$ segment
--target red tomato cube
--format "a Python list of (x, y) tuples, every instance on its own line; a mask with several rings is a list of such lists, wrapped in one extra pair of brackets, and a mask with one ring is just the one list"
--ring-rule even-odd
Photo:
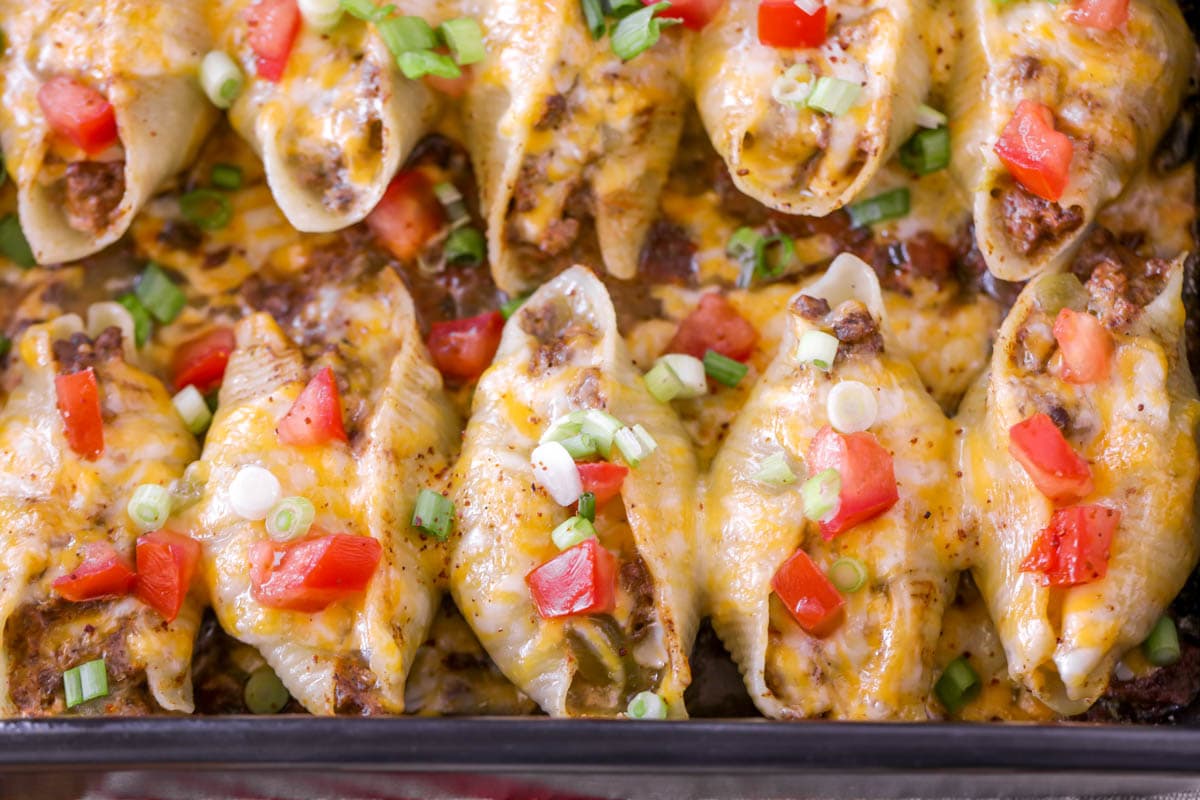
[(563, 552), (532, 570), (526, 577), (534, 604), (543, 620), (579, 615), (608, 613), (614, 610), (616, 559), (609, 551), (601, 546), (597, 539), (591, 538)]

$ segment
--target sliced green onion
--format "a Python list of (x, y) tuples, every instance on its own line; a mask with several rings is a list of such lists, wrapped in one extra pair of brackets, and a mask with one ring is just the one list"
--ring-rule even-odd
[(586, 412), (579, 410), (561, 416), (554, 420), (539, 439), (539, 444), (555, 441), (562, 441), (580, 433)]
[(274, 540), (287, 541), (299, 538), (308, 533), (315, 518), (315, 507), (311, 501), (301, 496), (294, 496), (282, 499), (269, 513), (265, 521), (267, 532)]
[(901, 164), (906, 168), (920, 175), (929, 174), (946, 168), (950, 162), (950, 141), (948, 128), (940, 127), (935, 129), (920, 130), (907, 140), (901, 148), (899, 154)]
[(908, 187), (900, 187), (853, 204), (847, 207), (854, 227), (861, 227), (878, 222), (908, 215), (910, 208), (910, 195)]
[(443, 495), (430, 489), (423, 489), (418, 495), (411, 523), (416, 528), (440, 541), (445, 541), (448, 537), (454, 523), (454, 503)]
[(660, 37), (662, 28), (680, 24), (681, 20), (657, 17), (656, 14), (670, 7), (670, 2), (660, 2), (635, 11), (619, 21), (612, 33), (611, 42), (613, 52), (624, 61), (630, 60), (656, 44)]
[(483, 235), (476, 229), (472, 227), (463, 227), (452, 231), (446, 240), (444, 247), (444, 257), (448, 263), (476, 266), (483, 263), (485, 255), (486, 244)]
[(241, 468), (235, 476), (229, 487), (229, 503), (235, 514), (246, 520), (255, 521), (264, 520), (280, 501), (282, 494), (281, 486), (277, 478), (269, 471), (257, 465), (249, 465)]
[(6, 335), (0, 333), (0, 359), (3, 359), (10, 352), (12, 344), (12, 340)]
[(630, 428), (623, 428), (616, 433), (614, 441), (625, 462), (635, 469), (640, 463), (657, 449), (657, 444), (640, 424)]
[(220, 192), (210, 189), (197, 189), (182, 195), (179, 199), (180, 210), (185, 219), (205, 230), (217, 230), (227, 227), (232, 218), (233, 214), (232, 206), (228, 198)]
[(435, 31), (423, 18), (415, 16), (403, 16), (381, 20), (376, 23), (376, 28), (385, 45), (394, 58), (398, 59), (404, 54), (410, 52), (430, 51), (437, 46), (437, 37)]
[(450, 79), (461, 77), (461, 70), (450, 57), (432, 51), (424, 50), (422, 51), (411, 51), (403, 53), (397, 59), (401, 71), (407, 78), (415, 80), (428, 75)]
[(866, 567), (860, 560), (850, 557), (844, 557), (835, 561), (829, 569), (828, 576), (830, 580), (838, 590), (844, 593), (854, 593), (860, 590), (865, 584), (868, 578), (868, 572)]
[(194, 385), (188, 385), (177, 393), (172, 399), (173, 404), (188, 430), (195, 435), (200, 435), (209, 427), (213, 416), (203, 396)]
[(640, 424), (635, 424), (632, 429), (640, 444), (644, 451), (648, 454), (652, 453), (658, 448), (658, 444), (644, 427)]
[(463, 17), (443, 22), (438, 28), (455, 61), (460, 65), (473, 64), (482, 61), (486, 55), (483, 39), (483, 32), (477, 20), (469, 17)]
[(754, 260), (756, 271), (761, 275), (767, 277), (777, 277), (785, 272), (793, 263), (795, 256), (795, 245), (791, 237), (784, 234), (778, 234), (768, 237), (761, 237), (756, 245)]
[(136, 294), (127, 293), (117, 298), (117, 302), (128, 310), (134, 323), (134, 334), (137, 347), (142, 347), (149, 338), (152, 322), (150, 313), (138, 298)]
[(801, 488), (804, 514), (807, 519), (819, 522), (829, 519), (838, 510), (841, 487), (841, 478), (837, 470), (830, 468), (818, 473), (805, 481)]
[(874, 424), (878, 411), (878, 406), (875, 392), (865, 384), (851, 380), (838, 383), (829, 392), (826, 405), (829, 420), (834, 429), (842, 433), (852, 433), (866, 430)]
[(780, 451), (769, 456), (760, 463), (759, 469), (753, 477), (755, 480), (772, 485), (789, 485), (794, 483), (797, 477), (792, 470), (784, 453)]
[(582, 516), (572, 516), (555, 528), (551, 535), (552, 541), (561, 552), (577, 545), (586, 540), (596, 536), (596, 532), (592, 522)]
[(83, 664), (68, 670), (63, 674), (66, 703), (67, 708), (72, 708), (88, 701), (107, 696), (109, 692), (105, 660), (101, 658)]
[(619, 20), (628, 16), (643, 7), (641, 0), (604, 0), (608, 16), (612, 17)]
[(240, 166), (223, 163), (218, 163), (213, 166), (210, 175), (210, 181), (216, 187), (227, 190), (235, 190), (241, 188), (243, 181), (243, 171)]
[(817, 80), (806, 101), (807, 107), (838, 116), (844, 114), (851, 108), (858, 99), (862, 88), (859, 84), (841, 79), (827, 76), (820, 76)]
[(935, 694), (950, 713), (956, 713), (979, 692), (981, 685), (979, 677), (966, 659), (960, 656), (947, 665), (935, 685)]
[(586, 459), (597, 454), (597, 445), (594, 439), (590, 436), (584, 433), (580, 433), (562, 440), (560, 442), (572, 457), (575, 461)]
[(708, 386), (704, 364), (701, 360), (690, 355), (674, 353), (661, 356), (656, 363), (666, 364), (682, 384), (682, 388), (677, 395), (679, 399), (688, 399), (702, 396), (708, 393)]
[[(744, 226), (736, 230), (731, 236), (726, 245), (726, 254), (744, 268), (741, 274), (751, 278), (755, 272), (754, 268), (759, 241), (763, 238), (761, 234), (753, 228)], [(739, 277), (739, 288), (745, 288), (749, 286), (748, 278), (744, 287), (741, 284), (741, 277)]]
[(150, 262), (142, 273), (137, 282), (134, 292), (137, 298), (151, 315), (160, 323), (169, 324), (175, 320), (186, 304), (186, 296), (156, 263)]
[(534, 481), (545, 489), (550, 496), (561, 506), (569, 506), (577, 500), (582, 491), (582, 486), (579, 472), (574, 460), (561, 443), (552, 441), (537, 446), (533, 451), (530, 458)]
[(391, 13), (395, 10), (395, 6), (389, 5), (381, 7), (376, 5), (372, 0), (340, 0), (340, 6), (346, 12), (359, 19), (370, 22), (381, 23)]
[(451, 227), (457, 228), (470, 223), (470, 217), (462, 195), (454, 184), (448, 181), (444, 181), (434, 185), (434, 193), (445, 210), (449, 219)]
[(223, 51), (215, 50), (206, 54), (201, 64), (200, 76), (202, 88), (212, 104), (221, 109), (228, 109), (242, 92), (245, 80), (242, 71), (230, 56)]
[(658, 401), (662, 403), (668, 403), (680, 394), (684, 387), (682, 382), (668, 364), (659, 360), (643, 377), (644, 384), (651, 395)]
[(606, 31), (606, 25), (604, 17), (604, 10), (602, 6), (601, 0), (581, 0), (582, 10), (586, 25), (590, 34), (594, 40), (598, 40), (603, 37)]
[(594, 493), (590, 492), (583, 492), (578, 501), (578, 516), (590, 522), (595, 522), (596, 506), (596, 499)]
[(500, 307), (500, 312), (505, 320), (510, 319), (523, 305), (528, 299), (529, 295), (521, 295), (508, 298)]
[(164, 487), (156, 484), (142, 484), (135, 489), (127, 506), (128, 515), (140, 532), (149, 532), (161, 529), (171, 515), (172, 503), (170, 492)]
[(778, 103), (796, 108), (803, 107), (811, 94), (813, 89), (812, 74), (805, 63), (796, 63), (791, 66), (772, 83), (771, 92), (772, 98)]
[(247, 709), (255, 715), (279, 713), (290, 701), (290, 694), (274, 671), (268, 666), (263, 666), (253, 672), (248, 678), (244, 687), (243, 698)]
[(835, 361), (839, 345), (838, 339), (831, 335), (822, 331), (810, 330), (803, 334), (797, 347), (797, 357), (800, 363), (810, 363), (814, 366), (824, 371), (829, 371)]
[(922, 104), (917, 108), (916, 121), (921, 128), (934, 129), (944, 126), (948, 124), (948, 119), (946, 115), (926, 104)]
[(341, 18), (343, 11), (339, 0), (298, 0), (298, 6), (301, 14), (308, 25), (318, 32), (327, 32), (336, 27)]
[(0, 221), (0, 253), (20, 267), (27, 269), (36, 266), (36, 259), (21, 227), (17, 214), (6, 214)]
[(194, 505), (201, 499), (209, 477), (209, 465), (202, 461), (195, 461), (188, 465), (181, 477), (173, 481), (169, 487), (172, 513), (177, 513)]
[(1143, 649), (1148, 661), (1157, 666), (1168, 666), (1179, 661), (1181, 652), (1176, 626), (1173, 620), (1167, 616), (1163, 616), (1157, 622), (1148, 637), (1143, 644)]
[(623, 426), (621, 421), (603, 411), (596, 409), (589, 409), (583, 414), (580, 432), (587, 434), (596, 442), (597, 451), (606, 459), (610, 457), (612, 445), (616, 434)]
[(658, 694), (648, 691), (643, 691), (634, 696), (630, 701), (626, 711), (628, 718), (639, 720), (666, 720), (668, 712), (667, 705)]
[(710, 349), (704, 354), (703, 363), (706, 374), (719, 383), (728, 387), (736, 387), (748, 372), (748, 366)]

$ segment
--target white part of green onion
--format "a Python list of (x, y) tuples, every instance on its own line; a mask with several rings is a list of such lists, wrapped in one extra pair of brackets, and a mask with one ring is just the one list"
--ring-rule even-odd
[(834, 116), (840, 116), (850, 110), (859, 98), (862, 88), (859, 84), (841, 79), (827, 76), (820, 76), (817, 80), (810, 95), (806, 101), (808, 107), (828, 113)]
[(654, 452), (658, 447), (657, 443), (644, 427), (640, 424), (635, 424), (632, 429), (644, 451), (648, 455)]
[(212, 419), (212, 414), (203, 396), (194, 385), (188, 385), (172, 398), (172, 403), (189, 431), (196, 436), (203, 433), (209, 425)]
[(574, 411), (555, 419), (542, 435), (540, 439), (539, 444), (555, 441), (562, 441), (580, 433), (585, 411)]
[(858, 381), (849, 380), (838, 383), (829, 392), (826, 405), (829, 422), (836, 431), (843, 433), (852, 433), (866, 430), (872, 426), (877, 418), (878, 408), (875, 392), (865, 384)]
[(661, 403), (668, 403), (677, 397), (684, 388), (682, 382), (668, 364), (660, 360), (642, 377), (647, 390), (655, 400)]
[(342, 17), (342, 9), (340, 0), (298, 0), (298, 5), (300, 12), (308, 26), (321, 33), (327, 32), (336, 27)]
[(679, 380), (683, 386), (676, 398), (687, 399), (703, 396), (708, 392), (707, 378), (703, 362), (699, 359), (690, 355), (674, 353), (665, 355), (659, 358), (657, 363), (666, 364)]
[(858, 559), (850, 557), (844, 557), (835, 561), (831, 566), (828, 573), (829, 579), (839, 591), (846, 593), (854, 593), (861, 589), (868, 579), (868, 572), (866, 566)]
[(87, 335), (94, 340), (110, 327), (116, 327), (121, 331), (123, 350), (127, 360), (132, 360), (136, 354), (136, 329), (134, 321), (129, 311), (119, 303), (111, 301), (92, 303), (87, 310)]
[(817, 14), (822, 6), (821, 0), (794, 0), (794, 4), (807, 15), (810, 16)]
[[(796, 108), (802, 108), (813, 90), (812, 75), (806, 64), (798, 63), (792, 65), (772, 83), (771, 90), (772, 98), (778, 103)], [(816, 3), (819, 9), (820, 4)]]
[(667, 704), (658, 694), (648, 691), (643, 691), (634, 696), (628, 704), (626, 713), (630, 719), (645, 720), (666, 720), (668, 713)]
[(780, 451), (765, 458), (760, 464), (759, 470), (752, 476), (755, 480), (772, 485), (780, 486), (793, 484), (797, 478), (790, 466), (785, 453)]
[(269, 471), (257, 465), (252, 465), (241, 468), (229, 486), (229, 502), (235, 514), (244, 519), (254, 521), (264, 520), (270, 512), (280, 502), (282, 490), (278, 479)]
[(804, 514), (807, 519), (820, 522), (830, 519), (837, 512), (840, 502), (841, 481), (840, 474), (834, 469), (827, 469), (808, 479), (801, 487)]
[(312, 502), (305, 497), (293, 496), (281, 500), (269, 513), (266, 518), (266, 528), (269, 535), (277, 541), (288, 541), (304, 536), (310, 529), (315, 517), (315, 508)]
[(574, 460), (564, 446), (558, 442), (547, 442), (534, 449), (530, 459), (535, 482), (544, 488), (558, 504), (565, 507), (577, 501), (582, 491), (582, 485), (578, 469)]
[(127, 506), (127, 513), (140, 532), (149, 532), (160, 530), (170, 516), (172, 503), (170, 493), (166, 488), (156, 484), (142, 484), (135, 489)]
[(623, 458), (628, 465), (635, 468), (657, 448), (657, 444), (641, 425), (636, 425), (631, 428), (623, 428), (617, 432), (614, 438), (614, 442), (620, 451)]
[(575, 546), (586, 540), (596, 536), (595, 528), (589, 520), (580, 516), (572, 516), (555, 528), (551, 535), (552, 541), (559, 550), (563, 551)]
[(838, 339), (831, 335), (822, 331), (811, 330), (805, 332), (799, 342), (797, 350), (797, 358), (802, 363), (809, 363), (821, 370), (829, 371), (835, 361), (839, 345)]
[(917, 110), (916, 120), (918, 125), (923, 128), (932, 129), (938, 128), (947, 124), (948, 120), (945, 114), (925, 104), (921, 104)]
[(214, 106), (223, 109), (229, 108), (240, 93), (244, 84), (244, 77), (242, 71), (230, 56), (223, 51), (215, 50), (207, 53), (202, 62), (200, 74), (202, 88)]
[(615, 434), (623, 427), (623, 423), (615, 417), (603, 411), (596, 409), (589, 409), (584, 412), (582, 424), (580, 430), (594, 439), (596, 443), (598, 452), (606, 459), (610, 457)]

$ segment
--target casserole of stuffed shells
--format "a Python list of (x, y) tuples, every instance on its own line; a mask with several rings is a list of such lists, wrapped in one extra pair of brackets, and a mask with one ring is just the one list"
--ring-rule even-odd
[(927, 50), (929, 8), (924, 0), (834, 2), (817, 6), (813, 13), (787, 8), (784, 20), (773, 9), (785, 4), (731, 0), (698, 37), (694, 54), (695, 102), (714, 146), (725, 161), (737, 188), (769, 208), (793, 214), (822, 216), (840, 208), (860, 193), (917, 125), (917, 111), (931, 84), (931, 70)]
[[(17, 341), (10, 370), (18, 383), (0, 412), (0, 622), (4, 634), (0, 657), (0, 714), (31, 716), (58, 714), (79, 706), (77, 713), (133, 715), (193, 711), (190, 658), (203, 604), (189, 590), (200, 546), (172, 521), (170, 499), (198, 449), (161, 381), (138, 368), (121, 328), (114, 326), (87, 334), (80, 318), (72, 313), (29, 328)], [(80, 705), (101, 696), (103, 702)]]
[(210, 38), (199, 2), (158, 3), (151, 0), (104, 0), (95, 3), (72, 0), (6, 1), (0, 5), (0, 17), (7, 43), (0, 66), (3, 74), (3, 101), (0, 105), (0, 133), (7, 170), (17, 184), (21, 224), (36, 262), (50, 264), (86, 257), (119, 240), (145, 202), (190, 162), (217, 116), (198, 85), (199, 68)]
[(1117, 661), (1148, 635), (1197, 562), (1194, 506), (1197, 471), (1196, 428), (1200, 405), (1183, 350), (1182, 262), (1142, 258), (1123, 248), (1095, 249), (1090, 241), (1074, 265), (1075, 273), (1042, 276), (1029, 284), (1002, 326), (989, 371), (964, 402), (957, 421), (964, 432), (958, 452), (965, 520), (979, 551), (972, 559), (974, 577), (996, 623), (1012, 675), (1056, 711), (1067, 715), (1084, 711), (1106, 688)]
[(453, 455), (458, 427), (418, 333), (411, 299), (394, 273), (386, 270), (359, 276), (299, 274), (292, 289), (263, 302), (279, 315), (285, 327), (265, 312), (252, 313), (240, 321), (201, 462), (205, 484), (202, 499), (189, 514), (203, 546), (203, 572), (218, 619), (231, 635), (257, 648), (293, 696), (314, 714), (402, 712), (406, 675), (438, 609), (446, 551), (438, 537), (414, 526), (414, 511), (423, 492), (434, 492)]
[(949, 423), (888, 331), (877, 280), (867, 264), (845, 254), (834, 261), (826, 275), (797, 294), (790, 304), (787, 331), (775, 358), (757, 383), (712, 465), (704, 505), (705, 582), (714, 627), (740, 667), (752, 700), (765, 715), (775, 718), (924, 719), (932, 678), (932, 660), (960, 554), (953, 542), (957, 511), (949, 493), (951, 436)]
[[(669, 170), (682, 129), (686, 102), (684, 84), (690, 35), (676, 26), (666, 29), (654, 45), (627, 60), (615, 52), (616, 30), (607, 38), (596, 40), (577, 0), (528, 3), (517, 0), (489, 0), (483, 4), (482, 22), (491, 47), (463, 104), (466, 138), (478, 174), (492, 268), (497, 284), (510, 294), (528, 290), (555, 271), (552, 265), (598, 248), (597, 266), (624, 280), (635, 277), (641, 248), (658, 208), (658, 197)], [(590, 225), (594, 222), (594, 243), (587, 242)]]
[(953, 168), (960, 185), (972, 197), (976, 240), (992, 274), (1015, 282), (1064, 267), (1101, 208), (1118, 196), (1135, 173), (1144, 166), (1179, 108), (1196, 50), (1177, 5), (1169, 0), (1132, 0), (1125, 19), (1089, 19), (1071, 5), (1056, 6), (1031, 3), (998, 4), (986, 0), (963, 2), (965, 40), (958, 51), (949, 105)]
[(670, 408), (653, 399), (640, 381), (617, 330), (613, 305), (601, 282), (588, 270), (575, 266), (540, 288), (508, 322), (494, 363), (479, 382), (454, 479), (458, 529), (450, 573), (453, 597), (496, 665), (550, 716), (646, 715), (685, 716), (683, 694), (691, 679), (687, 658), (697, 624), (694, 551), (697, 469), (687, 436)]

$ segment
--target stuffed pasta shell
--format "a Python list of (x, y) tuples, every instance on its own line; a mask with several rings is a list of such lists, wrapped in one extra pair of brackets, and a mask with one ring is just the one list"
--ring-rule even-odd
[(480, 379), (454, 480), (459, 531), (451, 568), (451, 588), (457, 605), (497, 665), (512, 682), (552, 716), (685, 716), (683, 693), (691, 678), (687, 658), (696, 628), (694, 542), (697, 468), (685, 431), (669, 407), (654, 400), (640, 380), (618, 332), (612, 302), (600, 281), (583, 267), (574, 267), (540, 288), (508, 322), (494, 364)]
[(989, 373), (964, 402), (958, 422), (966, 432), (959, 453), (965, 520), (979, 543), (972, 570), (1004, 644), (1010, 673), (1059, 714), (1083, 712), (1106, 689), (1116, 661), (1145, 638), (1198, 561), (1193, 498), (1198, 471), (1195, 433), (1200, 408), (1183, 349), (1182, 263), (1141, 258), (1109, 241), (1097, 250), (1090, 241), (1076, 267), (1085, 284), (1072, 274), (1040, 276), (1025, 289), (1000, 331)]
[(930, 86), (930, 67), (922, 35), (928, 11), (924, 0), (852, 1), (823, 4), (811, 15), (789, 3), (731, 0), (698, 37), (694, 55), (696, 103), (715, 149), (721, 155), (737, 188), (770, 208), (789, 213), (823, 216), (843, 206), (860, 192), (916, 126), (917, 110)]
[[(379, 202), (402, 161), (431, 122), (438, 107), (433, 93), (420, 81), (406, 79), (396, 67), (396, 61), (375, 24), (344, 13), (330, 30), (316, 30), (292, 0), (219, 0), (210, 4), (208, 13), (219, 45), (232, 54), (249, 77), (248, 84), (228, 111), (234, 127), (262, 157), (269, 184), (279, 206), (291, 224), (301, 231), (333, 231), (362, 220)], [(405, 3), (403, 13), (415, 13)]]
[(852, 255), (838, 256), (825, 276), (796, 295), (789, 308), (789, 326), (777, 355), (757, 384), (712, 464), (704, 505), (705, 582), (714, 627), (739, 665), (752, 700), (771, 718), (924, 719), (943, 610), (952, 594), (955, 566), (961, 556), (952, 542), (958, 513), (949, 492), (951, 437), (949, 423), (907, 359), (898, 352), (885, 320), (878, 281), (870, 267)]
[(22, 228), (37, 261), (46, 264), (74, 260), (97, 252), (121, 238), (144, 203), (190, 161), (217, 116), (198, 85), (198, 71), (210, 38), (198, 2), (162, 4), (148, 0), (103, 0), (94, 3), (75, 0), (6, 0), (0, 4), (0, 17), (7, 43), (0, 65), (4, 96), (0, 108), (0, 133), (7, 169), (16, 182)]
[(406, 676), (439, 606), (446, 551), (437, 536), (414, 528), (414, 510), (424, 492), (435, 493), (440, 472), (449, 466), (458, 429), (418, 333), (412, 302), (395, 274), (386, 270), (354, 279), (322, 281), (314, 274), (297, 276), (297, 284), (267, 305), (283, 314), (290, 336), (266, 313), (252, 313), (240, 322), (202, 459), (207, 481), (203, 498), (192, 513), (203, 548), (203, 571), (219, 621), (231, 635), (257, 648), (294, 697), (314, 714), (402, 712)]
[(191, 657), (202, 605), (189, 588), (200, 550), (184, 528), (171, 522), (171, 492), (199, 450), (161, 382), (129, 362), (121, 328), (108, 326), (89, 338), (78, 315), (68, 315), (29, 328), (15, 344), (13, 369), (17, 382), (0, 415), (0, 626), (0, 714), (31, 716), (65, 713), (131, 715), (192, 710)]
[(1169, 0), (1132, 0), (1124, 17), (1093, 19), (1073, 6), (1030, 3), (998, 4), (989, 0), (970, 0), (963, 4), (965, 38), (958, 54), (950, 97), (951, 165), (963, 189), (972, 195), (976, 241), (993, 275), (1012, 282), (1064, 267), (1099, 210), (1121, 193), (1126, 184), (1147, 161), (1178, 109), (1187, 84), (1194, 46), (1177, 5)]
[(529, 3), (519, 0), (491, 0), (483, 7), (490, 52), (463, 104), (465, 131), (479, 180), (491, 262), (497, 284), (510, 294), (527, 290), (556, 270), (550, 266), (580, 251), (591, 219), (601, 261), (608, 272), (622, 279), (632, 278), (682, 131), (686, 100), (683, 79), (686, 70), (687, 34), (676, 27), (665, 30), (655, 45), (624, 62), (608, 38), (593, 40), (578, 0)]

